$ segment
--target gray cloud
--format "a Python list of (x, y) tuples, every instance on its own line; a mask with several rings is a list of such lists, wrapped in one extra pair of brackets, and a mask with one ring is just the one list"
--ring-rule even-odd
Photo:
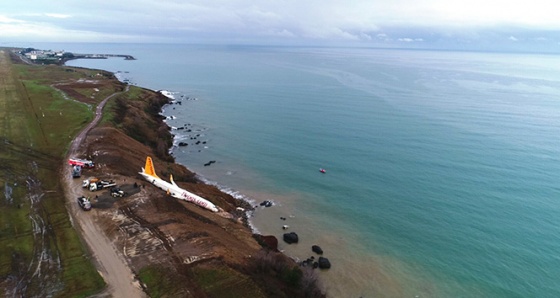
[(282, 42), (318, 42), (379, 44), (397, 42), (432, 44), (446, 42), (476, 42), (501, 30), (507, 40), (511, 35), (519, 38), (518, 32), (505, 32), (502, 28), (517, 28), (525, 32), (535, 32), (534, 41), (538, 36), (557, 45), (558, 39), (538, 32), (556, 32), (560, 30), (560, 20), (556, 16), (552, 0), (534, 0), (530, 2), (495, 0), (419, 0), (351, 0), (347, 1), (329, 0), (286, 0), (282, 1), (212, 0), (173, 1), (169, 0), (124, 0), (114, 1), (102, 0), (86, 2), (71, 0), (48, 1), (40, 0), (28, 0), (11, 3), (0, 9), (0, 38), (9, 39), (63, 41), (165, 42), (203, 42), (207, 40), (234, 42), (240, 40), (258, 42), (262, 40)]

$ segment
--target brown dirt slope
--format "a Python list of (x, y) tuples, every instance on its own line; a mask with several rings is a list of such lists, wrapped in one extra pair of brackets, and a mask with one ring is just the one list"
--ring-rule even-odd
[[(97, 168), (85, 171), (84, 175), (115, 180), (129, 194), (121, 199), (111, 198), (107, 192), (96, 193), (93, 205), (97, 215), (97, 221), (120, 248), (143, 284), (149, 296), (217, 297), (319, 297), (323, 296), (317, 289), (314, 276), (302, 271), (294, 261), (277, 252), (263, 248), (258, 244), (237, 207), (251, 208), (246, 202), (236, 199), (213, 186), (202, 183), (185, 167), (174, 163), (174, 158), (167, 153), (173, 139), (159, 112), (168, 99), (159, 93), (133, 87), (130, 92), (125, 93), (106, 106), (104, 113), (106, 121), (90, 132), (81, 150), (82, 156), (94, 159)], [(225, 211), (218, 213), (213, 213), (192, 204), (172, 198), (142, 179), (138, 173), (144, 165), (146, 156), (152, 156), (159, 177), (167, 177), (173, 173), (174, 180), (182, 187), (206, 198)]]

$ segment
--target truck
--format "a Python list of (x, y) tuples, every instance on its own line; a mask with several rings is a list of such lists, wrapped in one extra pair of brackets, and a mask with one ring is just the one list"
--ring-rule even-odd
[(73, 165), (75, 166), (72, 166), (72, 172), (71, 170), (72, 176), (73, 178), (77, 178), (81, 177), (81, 174), (82, 170), (81, 166), (77, 165)]
[(83, 180), (82, 187), (85, 188), (89, 188), (89, 187), (91, 183), (95, 183), (101, 180), (97, 178), (90, 178), (88, 179)]
[(78, 204), (84, 211), (88, 211), (91, 210), (92, 206), (90, 201), (89, 198), (88, 198), (84, 196), (81, 196), (77, 198)]
[(112, 187), (110, 190), (111, 196), (116, 198), (117, 197), (123, 197), (125, 196), (125, 192), (118, 187)]
[(83, 181), (82, 186), (85, 188), (87, 188), (91, 191), (95, 191), (108, 188), (115, 187), (116, 183), (115, 182), (111, 180), (111, 181), (102, 180), (97, 178), (91, 178)]
[(116, 183), (112, 181), (104, 181), (102, 180), (95, 183), (91, 183), (89, 187), (90, 192), (91, 191), (95, 191), (108, 188), (115, 187), (116, 185)]
[(94, 168), (95, 166), (94, 162), (90, 160), (85, 159), (71, 158), (68, 161), (69, 164), (73, 166), (76, 165), (80, 166), (84, 168)]

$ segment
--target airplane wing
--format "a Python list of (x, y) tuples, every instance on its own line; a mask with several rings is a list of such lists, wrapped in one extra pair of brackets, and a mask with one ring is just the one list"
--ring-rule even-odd
[(174, 182), (173, 177), (174, 176), (170, 175), (170, 182), (171, 182), (173, 186), (178, 187), (176, 183)]

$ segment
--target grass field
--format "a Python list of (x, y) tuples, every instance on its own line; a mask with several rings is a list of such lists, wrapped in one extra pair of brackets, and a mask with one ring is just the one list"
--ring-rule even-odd
[[(61, 183), (61, 171), (70, 171), (63, 161), (72, 139), (93, 117), (93, 111), (98, 103), (108, 96), (126, 88), (104, 71), (59, 66), (28, 65), (9, 54), (9, 49), (0, 48), (0, 297), (88, 297), (101, 291), (106, 285), (91, 263), (89, 254), (71, 224)], [(208, 241), (209, 250), (226, 251), (215, 260), (186, 265), (169, 257), (146, 266), (144, 259), (139, 263), (145, 266), (137, 271), (138, 277), (150, 297), (324, 297), (312, 287), (301, 288), (303, 272), (288, 258), (278, 253), (263, 252), (262, 256), (254, 256), (252, 238), (241, 232), (242, 239), (231, 235), (231, 229), (214, 230), (213, 239)], [(134, 153), (151, 149), (159, 159), (174, 162), (168, 150), (173, 140), (168, 127), (161, 119), (160, 109), (168, 101), (164, 96), (131, 85), (129, 90), (112, 98), (105, 107), (101, 124), (121, 129), (117, 137), (110, 138), (104, 143), (97, 139), (88, 146), (111, 147), (114, 155), (106, 157), (129, 160), (121, 168), (129, 166), (128, 172), (136, 173), (140, 166)], [(172, 174), (180, 181), (196, 182), (193, 173), (175, 164), (172, 170), (170, 164), (162, 169), (162, 173)], [(207, 229), (208, 219), (191, 211), (176, 217), (198, 229)], [(146, 210), (162, 210), (168, 214), (175, 213), (179, 203), (173, 200), (172, 203), (145, 204)], [(239, 255), (240, 263), (228, 263), (222, 258), (226, 254)], [(143, 228), (151, 230), (159, 225), (159, 217), (154, 217), (152, 222), (147, 221)], [(215, 195), (219, 190), (209, 185), (198, 184), (198, 188)], [(234, 203), (220, 197), (224, 204), (234, 209)], [(222, 243), (231, 244), (226, 250)]]
[(9, 49), (0, 48), (0, 191), (1, 195), (0, 209), (0, 291), (7, 296), (23, 296), (84, 297), (99, 291), (104, 287), (104, 282), (91, 263), (88, 255), (69, 219), (59, 175), (60, 167), (70, 141), (82, 127), (93, 118), (91, 106), (68, 99), (50, 85), (66, 80), (72, 80), (93, 74), (86, 72), (69, 71), (63, 67), (16, 64), (10, 58)]

